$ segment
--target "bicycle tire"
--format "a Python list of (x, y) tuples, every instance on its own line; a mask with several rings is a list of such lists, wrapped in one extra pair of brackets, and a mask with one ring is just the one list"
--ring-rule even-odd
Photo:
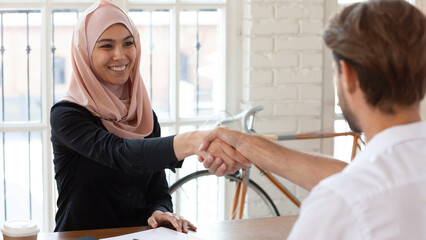
[[(255, 182), (249, 178), (248, 188), (248, 192), (250, 189), (254, 194), (255, 192), (262, 202), (257, 204), (259, 205), (266, 206), (269, 215), (261, 216), (257, 217), (276, 216), (280, 216), (279, 212), (276, 206), (273, 202), (269, 195)], [(184, 185), (192, 181), (196, 181), (204, 177), (212, 176), (217, 178), (216, 176), (208, 172), (208, 170), (201, 170), (192, 173), (180, 179), (170, 186), (170, 192), (172, 195), (175, 194), (178, 189), (182, 189)], [(232, 175), (226, 175), (225, 177), (226, 181), (241, 182), (241, 177), (234, 174)], [(175, 209), (178, 214), (181, 214), (178, 209)], [(249, 218), (246, 214), (243, 218)], [(245, 212), (247, 209), (245, 206)]]

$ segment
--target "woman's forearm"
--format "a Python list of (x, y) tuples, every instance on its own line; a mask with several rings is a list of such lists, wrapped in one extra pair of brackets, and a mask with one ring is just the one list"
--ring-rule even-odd
[(177, 159), (182, 160), (187, 157), (195, 154), (196, 153), (204, 135), (203, 134), (203, 133), (198, 131), (194, 131), (192, 132), (188, 132), (179, 134), (174, 137), (173, 144), (174, 151), (177, 158)]

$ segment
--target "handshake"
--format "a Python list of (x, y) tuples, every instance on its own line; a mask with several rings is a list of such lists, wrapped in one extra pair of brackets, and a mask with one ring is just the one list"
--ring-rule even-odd
[(204, 167), (208, 169), (210, 173), (214, 174), (218, 176), (223, 176), (227, 174), (231, 174), (242, 168), (251, 166), (251, 163), (248, 158), (244, 149), (244, 145), (248, 142), (249, 138), (254, 136), (245, 134), (241, 132), (219, 127), (209, 132), (195, 132), (200, 135), (197, 137), (202, 141), (196, 141), (201, 143), (194, 153), (198, 156), (198, 160), (203, 163)]

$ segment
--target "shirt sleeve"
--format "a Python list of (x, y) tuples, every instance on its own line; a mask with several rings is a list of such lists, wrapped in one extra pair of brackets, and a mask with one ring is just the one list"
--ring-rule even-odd
[(300, 214), (288, 238), (289, 239), (305, 240), (320, 239), (334, 240), (347, 239), (361, 239), (359, 226), (355, 214), (345, 200), (332, 190), (325, 187), (316, 186), (313, 190), (308, 198), (306, 198), (301, 207)]
[[(121, 138), (107, 131), (101, 124), (97, 124), (96, 120), (100, 121), (84, 108), (72, 103), (63, 103), (52, 107), (51, 114), (52, 141), (56, 141), (66, 148), (74, 152), (108, 167), (122, 171), (128, 174), (136, 174), (144, 172), (150, 172), (159, 171), (168, 168), (172, 170), (178, 165), (178, 160), (174, 154), (173, 145), (173, 140), (174, 136), (159, 138), (129, 139)], [(62, 154), (58, 153), (55, 155), (59, 156)]]

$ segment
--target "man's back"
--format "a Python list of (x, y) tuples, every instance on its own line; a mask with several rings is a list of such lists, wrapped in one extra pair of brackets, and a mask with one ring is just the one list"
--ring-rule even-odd
[(326, 239), (426, 239), (426, 121), (394, 127), (385, 130), (375, 136), (364, 149), (345, 170), (340, 173), (323, 180), (318, 186), (314, 188), (310, 196), (303, 203), (300, 217), (293, 230), (291, 238), (298, 239), (313, 239), (317, 238)]

